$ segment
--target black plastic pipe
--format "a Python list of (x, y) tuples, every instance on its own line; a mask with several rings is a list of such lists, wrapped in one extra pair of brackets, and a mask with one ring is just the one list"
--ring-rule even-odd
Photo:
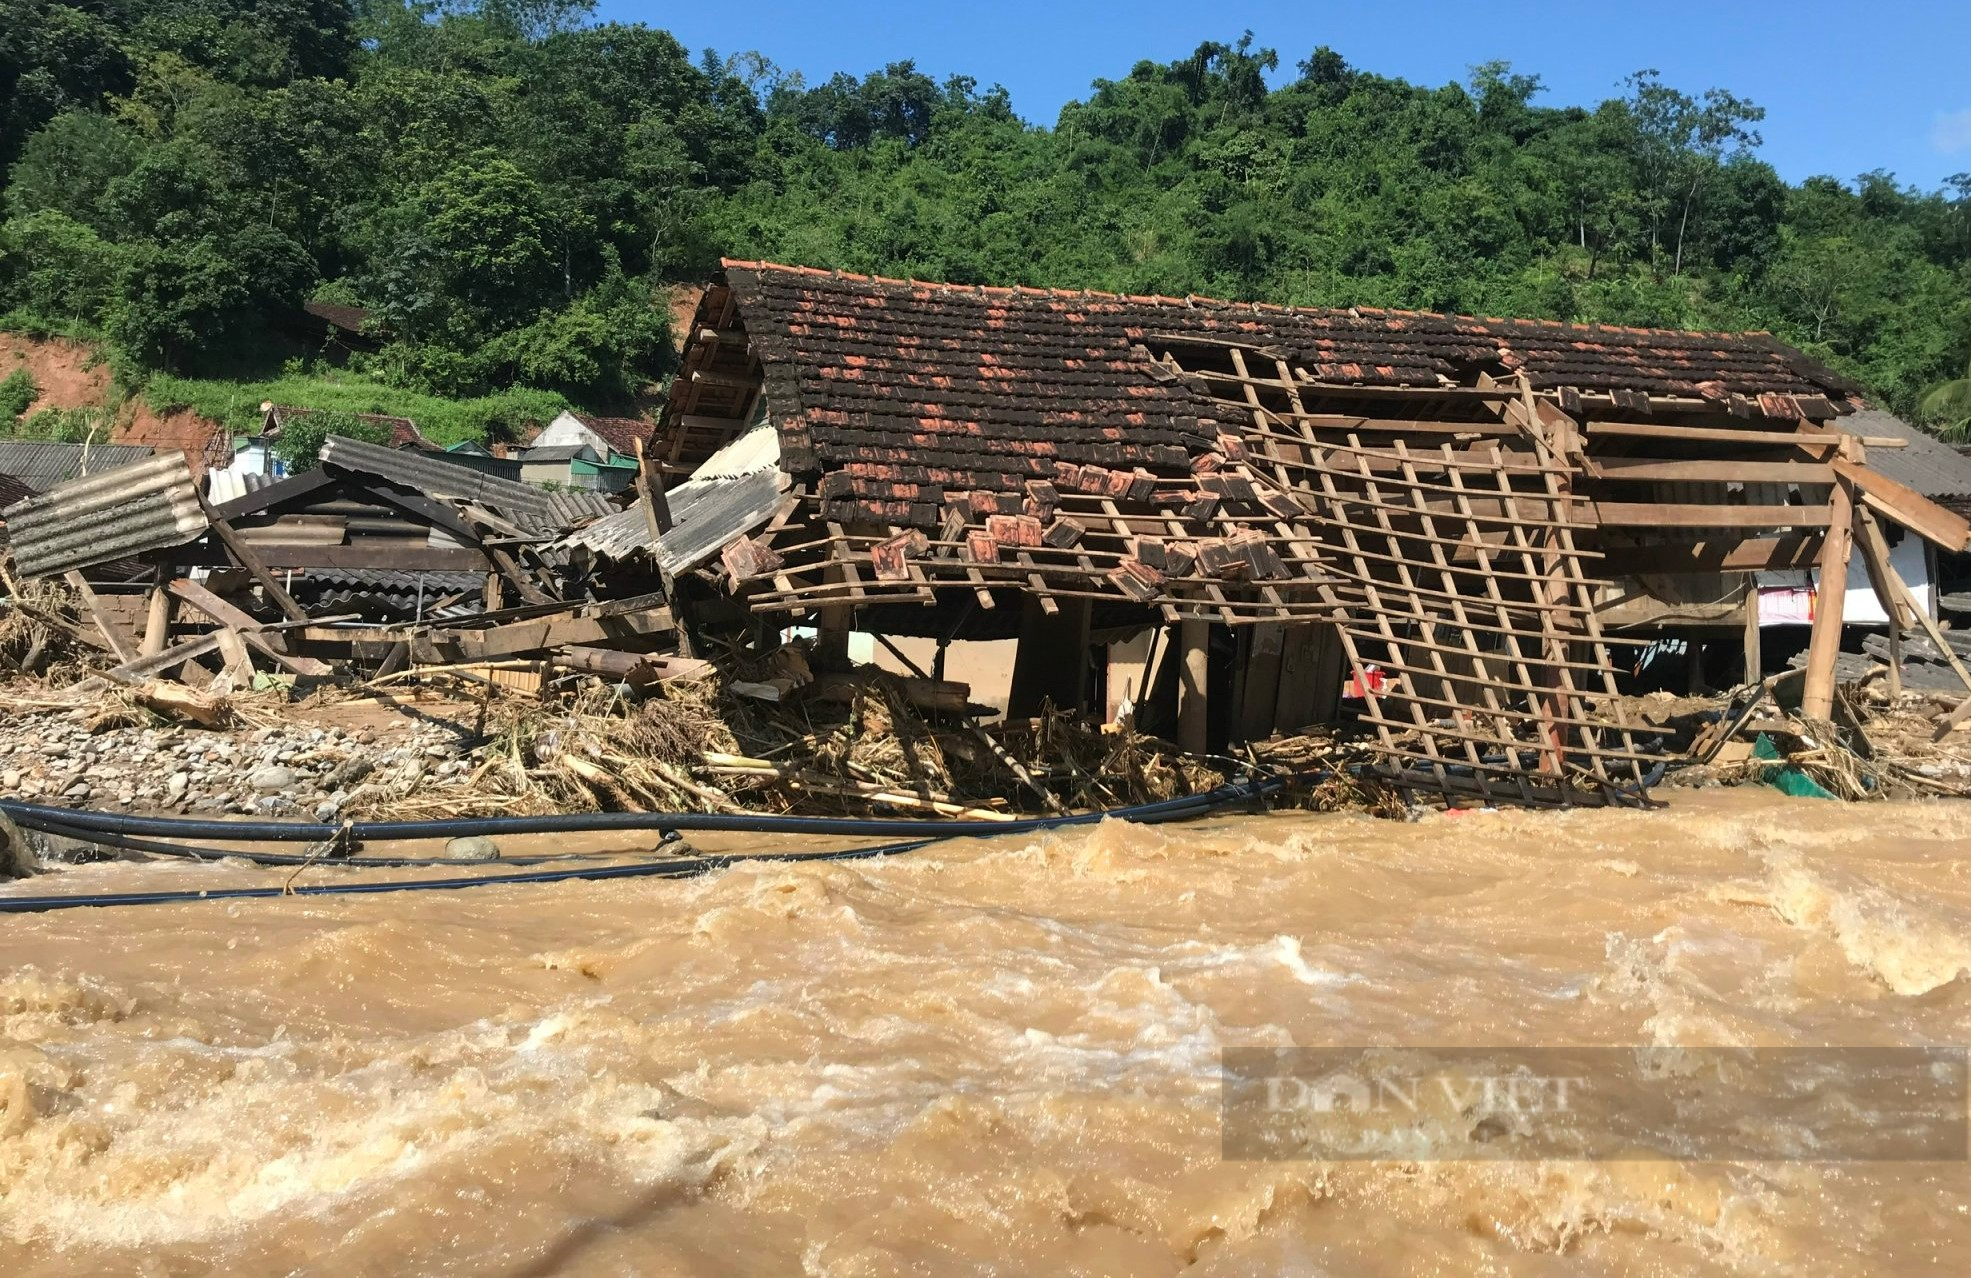
[[(167, 857), (205, 861), (243, 860), (266, 866), (337, 866), (355, 868), (403, 868), (460, 865), (459, 859), (448, 857), (337, 856), (332, 852), (317, 854), (283, 854), (220, 848), (192, 844), (166, 843), (105, 829), (90, 829), (60, 822), (39, 820), (22, 828), (90, 844)], [(577, 860), (599, 860), (615, 854), (601, 853), (559, 853), (499, 858), (504, 865), (527, 866)]]
[(523, 817), (462, 818), (418, 821), (361, 822), (343, 826), (273, 821), (239, 821), (139, 816), (0, 800), (0, 810), (22, 827), (38, 829), (52, 823), (75, 829), (154, 837), (254, 842), (320, 842), (338, 838), (361, 840), (410, 840), (540, 833), (576, 833), (657, 830), (811, 834), (871, 837), (903, 835), (942, 838), (1018, 833), (1092, 823), (1109, 818), (1146, 822), (1173, 819), (1200, 810), (1262, 797), (1281, 788), (1278, 781), (1235, 782), (1205, 793), (1104, 811), (1006, 821), (848, 818), (709, 813), (586, 813)]
[[(575, 829), (687, 828), (760, 832), (858, 833), (875, 832), (926, 834), (923, 838), (868, 847), (817, 852), (722, 854), (636, 863), (419, 880), (367, 881), (296, 887), (258, 887), (0, 897), (0, 913), (31, 913), (63, 909), (303, 896), (360, 895), (419, 890), (449, 890), (501, 884), (522, 885), (651, 877), (689, 877), (748, 861), (795, 862), (875, 858), (906, 852), (958, 837), (1025, 833), (1113, 818), (1148, 823), (1186, 819), (1278, 791), (1278, 780), (1234, 783), (1202, 794), (1099, 812), (1004, 822), (895, 821), (755, 816), (751, 814), (582, 814), (586, 817), (628, 817), (637, 822), (579, 826)], [(315, 838), (357, 837), (362, 830), (417, 828), (419, 835), (371, 833), (368, 837), (462, 837), (493, 824), (499, 833), (553, 832), (569, 817), (385, 823), (347, 827), (297, 826), (287, 823), (240, 823), (137, 817), (3, 801), (0, 807), (20, 825), (86, 841), (104, 836), (126, 842), (161, 825), (183, 837), (253, 838), (241, 828), (307, 829)], [(705, 821), (695, 825), (671, 824), (677, 818)], [(319, 866), (342, 865), (348, 861), (319, 860)], [(78, 816), (91, 824), (61, 819)]]
[(537, 871), (516, 874), (461, 876), (438, 879), (362, 881), (290, 887), (251, 887), (171, 890), (144, 892), (68, 894), (32, 897), (0, 895), (0, 913), (39, 913), (67, 909), (307, 896), (372, 895), (406, 891), (449, 890), (498, 885), (530, 885), (637, 878), (689, 878), (748, 861), (798, 862), (874, 858), (916, 850), (942, 840), (927, 839), (862, 848), (821, 852), (707, 856), (669, 861)]

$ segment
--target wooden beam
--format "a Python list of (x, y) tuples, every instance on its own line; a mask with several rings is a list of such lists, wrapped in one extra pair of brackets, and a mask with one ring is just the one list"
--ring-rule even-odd
[(1590, 478), (1612, 481), (1827, 484), (1833, 482), (1834, 470), (1826, 464), (1805, 461), (1791, 462), (1761, 462), (1709, 460), (1667, 461), (1650, 458), (1604, 457), (1588, 459)]
[(1823, 528), (1833, 522), (1826, 506), (1758, 505), (1736, 505), (1696, 503), (1621, 503), (1596, 501), (1587, 505), (1588, 521), (1602, 527), (1683, 528), (1728, 527), (1765, 528)]
[(66, 581), (78, 594), (96, 627), (119, 662), (128, 662), (137, 659), (139, 646), (108, 614), (95, 592), (79, 570), (70, 569), (64, 575)]
[(1843, 436), (1832, 433), (1820, 434), (1752, 429), (1713, 428), (1595, 421), (1588, 424), (1589, 436), (1597, 438), (1628, 438), (1740, 444), (1757, 447), (1798, 447), (1818, 453), (1838, 448)]
[(125, 662), (107, 672), (108, 677), (120, 683), (138, 685), (173, 667), (216, 650), (220, 646), (216, 631), (172, 647), (159, 654)]
[(1864, 504), (1855, 510), (1855, 533), (1873, 589), (1886, 616), (1890, 619), (1892, 634), (1912, 628), (1916, 622), (1906, 602), (1889, 582), (1890, 552), (1880, 526), (1873, 514)]
[(673, 527), (674, 521), (661, 485), (651, 485), (649, 478), (651, 464), (646, 457), (644, 441), (640, 436), (635, 441), (635, 453), (639, 464), (634, 484), (644, 506), (646, 525), (654, 546), (662, 534)]
[(1848, 563), (1851, 549), (1854, 499), (1853, 486), (1844, 479), (1834, 486), (1829, 508), (1830, 526), (1823, 542), (1803, 693), (1802, 714), (1808, 719), (1823, 721), (1830, 719), (1835, 681), (1835, 663), (1841, 645)]
[(1971, 548), (1971, 523), (1902, 484), (1866, 466), (1843, 460), (1834, 462), (1834, 470), (1855, 485), (1870, 508), (1947, 551), (1961, 553)]
[(227, 627), (222, 627), (212, 633), (227, 670), (233, 679), (235, 689), (251, 689), (253, 685), (254, 668), (241, 634)]
[(1802, 534), (1772, 538), (1746, 539), (1725, 538), (1693, 542), (1663, 543), (1605, 547), (1599, 569), (1602, 575), (1612, 577), (1652, 574), (1703, 574), (1737, 571), (1770, 571), (1811, 568), (1818, 562), (1823, 537), (1819, 534)]
[(607, 645), (608, 641), (672, 632), (675, 626), (669, 609), (655, 608), (639, 613), (583, 617), (557, 617), (514, 623), (485, 630), (458, 630), (444, 636), (457, 644), (468, 660), (481, 660), (573, 645)]

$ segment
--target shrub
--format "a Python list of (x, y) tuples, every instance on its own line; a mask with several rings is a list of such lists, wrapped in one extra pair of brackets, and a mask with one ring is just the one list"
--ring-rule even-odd
[(40, 389), (27, 369), (23, 367), (16, 369), (4, 379), (0, 379), (0, 425), (10, 425), (25, 413), (30, 405), (39, 397)]

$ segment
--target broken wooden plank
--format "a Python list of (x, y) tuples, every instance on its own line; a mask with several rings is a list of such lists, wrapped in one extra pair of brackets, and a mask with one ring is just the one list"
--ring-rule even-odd
[(155, 656), (143, 657), (122, 663), (106, 672), (107, 677), (124, 684), (137, 686), (178, 665), (217, 650), (219, 641), (215, 632), (168, 648)]
[(503, 548), (487, 545), (486, 551), (506, 579), (513, 584), (523, 599), (533, 604), (544, 605), (555, 602), (552, 597), (542, 590), (521, 569), (510, 553)]
[(644, 612), (614, 615), (558, 617), (513, 623), (481, 631), (455, 631), (449, 636), (469, 659), (482, 659), (528, 653), (567, 646), (606, 646), (611, 639), (630, 639), (669, 633), (676, 629), (671, 612), (665, 608), (654, 608)]
[(177, 579), (168, 584), (170, 594), (203, 613), (221, 626), (239, 635), (245, 644), (260, 652), (282, 668), (298, 676), (323, 677), (333, 672), (331, 666), (313, 658), (291, 654), (278, 629), (270, 627), (223, 600), (201, 584), (185, 579)]

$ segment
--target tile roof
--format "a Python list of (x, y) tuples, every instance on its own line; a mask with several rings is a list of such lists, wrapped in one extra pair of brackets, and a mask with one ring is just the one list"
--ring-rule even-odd
[(577, 413), (570, 413), (576, 420), (600, 437), (618, 453), (634, 455), (637, 440), (642, 440), (647, 447), (656, 427), (654, 423), (635, 418), (596, 416)]
[(1372, 310), (1330, 310), (1062, 290), (943, 285), (727, 259), (725, 272), (764, 375), (764, 385), (789, 473), (827, 472), (821, 495), (837, 503), (831, 517), (931, 526), (945, 497), (972, 490), (1015, 493), (1029, 480), (1052, 480), (1059, 464), (1188, 471), (1191, 451), (1211, 449), (1217, 434), (1240, 429), (1211, 398), (1156, 366), (1136, 347), (1167, 337), (1275, 349), (1318, 381), (1368, 387), (1471, 385), (1480, 374), (1526, 373), (1535, 388), (1722, 398), (1765, 394), (1844, 397), (1859, 387), (1765, 334), (1698, 333)]
[(302, 311), (332, 327), (353, 334), (360, 334), (371, 313), (366, 308), (316, 300), (311, 300), (303, 303)]

